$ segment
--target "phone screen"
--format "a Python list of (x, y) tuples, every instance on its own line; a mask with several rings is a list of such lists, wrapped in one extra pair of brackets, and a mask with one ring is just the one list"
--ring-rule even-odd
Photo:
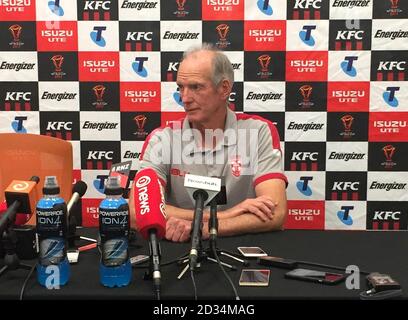
[(264, 250), (259, 247), (238, 247), (238, 250), (243, 256), (248, 257), (256, 257), (267, 256), (267, 254)]
[(243, 269), (240, 277), (239, 284), (242, 286), (268, 286), (269, 282), (270, 270), (266, 269)]
[(325, 283), (336, 283), (342, 280), (346, 277), (344, 274), (334, 273), (333, 272), (321, 271), (306, 269), (295, 269), (291, 271), (290, 271), (285, 275), (290, 278), (295, 278)]

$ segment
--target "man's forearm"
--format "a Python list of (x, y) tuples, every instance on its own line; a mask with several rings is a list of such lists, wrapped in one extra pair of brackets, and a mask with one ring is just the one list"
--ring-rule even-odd
[[(256, 216), (252, 214), (248, 213), (249, 214), (244, 214), (234, 217), (226, 219), (219, 219), (218, 236), (230, 236), (247, 233), (254, 233), (278, 230), (282, 230), (282, 221), (276, 219), (265, 221), (267, 222), (262, 221)], [(206, 224), (205, 228), (209, 228)]]
[(189, 209), (184, 209), (180, 208), (167, 204), (166, 205), (166, 213), (167, 217), (173, 217), (181, 219), (193, 221), (194, 211)]
[[(194, 210), (188, 209), (184, 209), (180, 208), (170, 205), (166, 204), (166, 213), (168, 217), (173, 217), (181, 219), (188, 220), (192, 221), (194, 217)], [(220, 220), (233, 217), (237, 214), (226, 211), (219, 211), (217, 215), (218, 219)], [(209, 220), (209, 210), (205, 210), (204, 212), (203, 219), (204, 222)]]

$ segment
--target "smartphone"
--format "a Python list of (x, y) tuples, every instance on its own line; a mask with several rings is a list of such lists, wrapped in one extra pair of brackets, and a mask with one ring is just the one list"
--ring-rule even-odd
[(266, 269), (243, 269), (240, 276), (239, 283), (240, 286), (268, 286), (269, 282), (270, 270)]
[(264, 250), (259, 247), (237, 247), (238, 251), (245, 257), (258, 257), (267, 256), (267, 254)]
[(130, 258), (130, 261), (132, 266), (135, 265), (140, 264), (144, 262), (149, 260), (150, 257), (147, 255), (137, 255), (135, 256)]
[(320, 283), (324, 284), (333, 285), (339, 283), (347, 278), (347, 274), (336, 273), (325, 271), (312, 270), (308, 269), (297, 268), (286, 273), (285, 276), (287, 278), (296, 279), (300, 280)]

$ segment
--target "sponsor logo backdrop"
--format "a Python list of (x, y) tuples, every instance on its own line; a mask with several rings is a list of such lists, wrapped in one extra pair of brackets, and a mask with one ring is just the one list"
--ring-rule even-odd
[(121, 161), (132, 160), (129, 187), (138, 168), (141, 149), (146, 136), (157, 127), (183, 117), (183, 109), (175, 81), (182, 51), (201, 42), (210, 42), (226, 52), (232, 62), (236, 80), (229, 100), (231, 108), (237, 112), (261, 115), (276, 124), (284, 153), (284, 167), (290, 182), (288, 189), (289, 213), (286, 227), (296, 229), (407, 230), (408, 202), (408, 63), (408, 1), (402, 0), (201, 0), (0, 0), (0, 132), (33, 133), (57, 137), (71, 142), (74, 150), (74, 182), (80, 178), (88, 183), (88, 190), (82, 202), (82, 225), (95, 226), (98, 222), (98, 206), (111, 165)]

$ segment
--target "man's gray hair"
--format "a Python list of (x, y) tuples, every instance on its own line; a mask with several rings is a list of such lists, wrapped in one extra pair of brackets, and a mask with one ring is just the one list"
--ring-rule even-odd
[(234, 82), (234, 73), (231, 62), (225, 54), (213, 45), (209, 43), (203, 43), (202, 45), (189, 48), (188, 50), (184, 52), (182, 60), (183, 60), (196, 53), (202, 51), (210, 51), (214, 53), (213, 62), (213, 70), (211, 80), (216, 87), (222, 80), (226, 79), (230, 81), (232, 86)]

